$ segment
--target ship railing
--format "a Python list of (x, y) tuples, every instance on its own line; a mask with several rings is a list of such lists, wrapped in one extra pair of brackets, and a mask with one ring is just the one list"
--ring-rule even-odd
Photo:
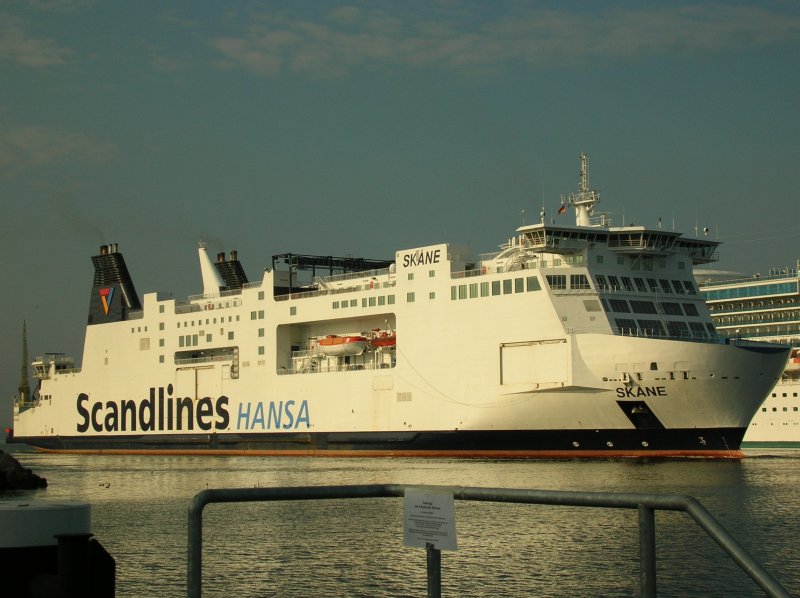
[(227, 355), (215, 355), (191, 358), (175, 358), (174, 361), (175, 365), (187, 365), (223, 361), (230, 361), (235, 359), (235, 355), (229, 354)]
[(716, 344), (723, 344), (727, 343), (729, 339), (723, 335), (707, 333), (703, 334), (689, 332), (667, 333), (660, 330), (651, 328), (613, 327), (612, 331), (614, 335), (621, 336), (675, 340)]
[(798, 271), (791, 269), (790, 270), (774, 274), (764, 275), (757, 274), (750, 276), (741, 276), (728, 279), (713, 281), (707, 281), (700, 283), (701, 288), (731, 285), (738, 285), (748, 283), (757, 283), (765, 281), (786, 279), (790, 278), (795, 279), (798, 277)]
[(310, 291), (296, 292), (274, 296), (274, 301), (283, 301), (331, 295), (346, 294), (363, 291), (375, 291), (386, 288), (392, 288), (396, 284), (394, 280), (390, 280), (372, 284), (356, 285), (343, 288), (318, 289)]
[(245, 283), (242, 285), (242, 289), (246, 289), (257, 288), (261, 287), (263, 283), (263, 280), (258, 280), (260, 281), (256, 281)]
[(337, 364), (331, 363), (326, 359), (322, 359), (312, 362), (310, 357), (307, 362), (298, 367), (292, 368), (281, 367), (276, 371), (278, 375), (310, 374), (319, 373), (329, 373), (368, 370), (389, 369), (395, 366), (385, 362), (373, 363), (373, 362), (350, 364)]
[[(417, 486), (401, 484), (370, 484), (364, 485), (207, 489), (197, 493), (190, 504), (188, 516), (187, 593), (188, 598), (200, 598), (202, 591), (203, 512), (207, 504), (315, 500), (381, 498), (404, 498), (408, 491), (451, 495), (454, 500), (483, 502), (592, 508), (628, 509), (636, 511), (638, 518), (638, 550), (640, 595), (648, 598), (657, 596), (656, 511), (684, 512), (712, 539), (725, 551), (739, 568), (745, 573), (771, 598), (789, 598), (790, 594), (770, 572), (754, 558), (695, 497), (683, 495), (632, 493), (469, 487)], [(426, 546), (427, 558), (427, 596), (441, 597), (441, 551), (429, 542)], [(398, 520), (397, 532), (402, 536), (402, 528)], [(402, 504), (398, 509), (398, 519), (403, 511)], [(550, 592), (557, 592), (559, 588), (552, 588)]]
[(182, 314), (202, 311), (202, 307), (198, 304), (192, 304), (194, 303), (186, 304), (178, 304), (176, 301), (175, 308), (175, 314)]
[(348, 280), (387, 277), (393, 272), (388, 268), (384, 268), (382, 269), (373, 269), (364, 271), (344, 273), (343, 274), (315, 277), (320, 280), (329, 283), (339, 282)]
[(229, 290), (221, 291), (217, 293), (201, 294), (187, 296), (189, 301), (210, 300), (239, 295), (242, 293), (242, 289), (231, 289)]

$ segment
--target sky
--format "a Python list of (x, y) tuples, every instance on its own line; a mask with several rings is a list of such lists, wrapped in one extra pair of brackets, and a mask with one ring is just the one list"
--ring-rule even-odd
[(237, 249), (249, 278), (257, 281), (273, 255), (286, 252), (391, 259), (396, 250), (443, 242), (471, 245), (477, 252), (495, 251), (523, 221), (533, 223), (544, 205), (548, 220), (555, 218), (561, 194), (577, 191), (579, 152), (589, 155), (590, 186), (602, 194), (598, 211), (609, 212), (615, 224), (663, 225), (692, 235), (706, 227), (722, 242), (716, 267), (750, 274), (795, 265), (800, 257), (800, 203), (795, 196), (800, 129), (800, 2), (726, 2), (441, 1), (365, 2), (133, 2), (81, 0), (0, 0), (0, 304), (5, 315), (0, 321), (0, 426), (11, 423), (11, 400), (20, 380), (22, 325), (27, 322), (30, 355), (66, 351), (80, 361), (93, 270), (90, 260), (102, 243), (119, 243), (139, 293), (165, 291), (179, 297), (202, 292), (196, 247), (199, 240), (207, 241), (210, 254)]

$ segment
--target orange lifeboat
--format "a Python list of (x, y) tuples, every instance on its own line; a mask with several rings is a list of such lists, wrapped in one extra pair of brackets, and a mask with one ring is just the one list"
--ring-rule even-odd
[(318, 340), (318, 344), (321, 352), (325, 355), (334, 356), (339, 356), (360, 355), (365, 351), (369, 342), (367, 338), (359, 335), (329, 335)]
[(392, 331), (384, 331), (374, 330), (373, 335), (370, 339), (370, 343), (373, 348), (377, 348), (392, 347), (396, 346), (396, 332)]
[(789, 372), (796, 372), (800, 371), (800, 349), (795, 348), (791, 352), (790, 357), (787, 364), (786, 371)]

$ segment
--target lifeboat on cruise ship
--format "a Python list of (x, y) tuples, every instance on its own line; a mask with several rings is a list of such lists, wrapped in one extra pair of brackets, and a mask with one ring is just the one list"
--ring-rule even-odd
[(360, 355), (365, 351), (369, 342), (364, 336), (356, 335), (328, 335), (318, 340), (318, 345), (320, 350), (324, 355), (333, 356), (339, 356)]
[(791, 352), (790, 357), (787, 364), (786, 371), (789, 372), (800, 372), (800, 349), (794, 348)]
[(378, 329), (372, 330), (372, 335), (370, 339), (370, 345), (374, 348), (396, 347), (396, 332), (392, 330), (386, 331), (382, 331)]

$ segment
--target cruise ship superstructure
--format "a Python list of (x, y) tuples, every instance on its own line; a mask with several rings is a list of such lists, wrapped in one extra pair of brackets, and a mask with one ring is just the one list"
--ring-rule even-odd
[(118, 245), (103, 245), (96, 257), (81, 367), (62, 355), (42, 355), (32, 364), (39, 384), (31, 399), (16, 404), (14, 439), (46, 451), (196, 454), (518, 457), (653, 456), (737, 457), (748, 423), (784, 369), (789, 347), (719, 337), (693, 277), (693, 266), (714, 261), (718, 242), (644, 226), (612, 227), (607, 215), (594, 213), (600, 195), (589, 189), (587, 157), (581, 154), (580, 191), (563, 198), (558, 214), (519, 227), (498, 251), (481, 255), (445, 243), (400, 250), (388, 261), (291, 254), (277, 255), (258, 281), (249, 282), (236, 255), (219, 254), (213, 261), (202, 244), (199, 251), (204, 292), (181, 301), (155, 292), (139, 298)]
[(792, 351), (784, 372), (750, 423), (743, 442), (743, 447), (764, 448), (771, 447), (800, 448), (800, 278), (798, 274), (799, 261), (796, 266), (770, 270), (768, 274), (747, 276), (713, 271), (698, 272), (696, 276), (718, 332), (731, 340), (747, 338), (793, 346)]

